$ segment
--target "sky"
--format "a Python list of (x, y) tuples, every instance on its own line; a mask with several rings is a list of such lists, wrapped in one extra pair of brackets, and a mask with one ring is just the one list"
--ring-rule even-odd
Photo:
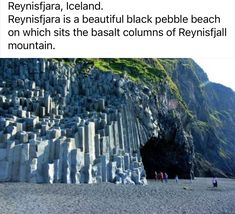
[(213, 82), (219, 83), (231, 88), (235, 91), (235, 58), (194, 58), (194, 60), (207, 74), (210, 81)]

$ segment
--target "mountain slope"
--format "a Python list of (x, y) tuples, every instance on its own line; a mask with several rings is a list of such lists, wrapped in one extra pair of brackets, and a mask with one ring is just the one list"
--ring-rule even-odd
[[(177, 60), (171, 59), (166, 62), (163, 59), (162, 61), (172, 78), (178, 87), (183, 98), (188, 107), (194, 116), (194, 120), (192, 124), (191, 131), (193, 136), (196, 155), (196, 174), (203, 176), (210, 176), (214, 173), (222, 175), (234, 176), (235, 172), (235, 140), (234, 142), (235, 134), (235, 93), (230, 89), (222, 85), (213, 83), (208, 80), (207, 76), (201, 68), (193, 61), (189, 59), (181, 59)], [(168, 63), (172, 66), (170, 70)]]

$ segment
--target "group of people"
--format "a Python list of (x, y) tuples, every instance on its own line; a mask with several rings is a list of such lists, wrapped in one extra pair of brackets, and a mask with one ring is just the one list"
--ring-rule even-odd
[[(168, 181), (168, 174), (165, 172), (161, 172), (157, 173), (155, 170), (154, 174), (155, 172), (155, 181), (159, 181), (167, 183)], [(212, 183), (213, 187), (218, 187), (218, 182), (216, 177), (213, 177), (212, 179)], [(178, 183), (178, 179), (179, 181), (178, 175), (176, 175), (175, 178), (176, 183)]]
[[(168, 174), (165, 172), (161, 172), (157, 173), (155, 170), (155, 180), (158, 181), (164, 182), (167, 183), (168, 181)], [(175, 178), (176, 183), (178, 183), (179, 177), (178, 179), (178, 175), (176, 175)]]
[(165, 171), (164, 173), (162, 172), (157, 173), (155, 170), (155, 180), (157, 181), (166, 182), (167, 183), (168, 179), (168, 175)]

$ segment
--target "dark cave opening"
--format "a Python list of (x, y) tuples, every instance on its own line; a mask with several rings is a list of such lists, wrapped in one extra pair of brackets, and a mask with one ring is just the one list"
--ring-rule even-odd
[(165, 172), (168, 174), (169, 178), (173, 178), (177, 175), (181, 178), (188, 178), (188, 174), (187, 171), (188, 167), (185, 165), (186, 161), (185, 157), (185, 153), (183, 149), (175, 143), (173, 139), (169, 141), (169, 140), (160, 139), (155, 137), (152, 137), (145, 145), (141, 147), (140, 151), (142, 158), (142, 159), (146, 173), (147, 179), (154, 179), (155, 177), (155, 172), (159, 173), (160, 172)]

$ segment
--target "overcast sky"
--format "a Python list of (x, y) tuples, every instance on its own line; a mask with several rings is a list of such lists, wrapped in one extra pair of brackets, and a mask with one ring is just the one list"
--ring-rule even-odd
[(235, 58), (220, 58), (216, 59), (212, 58), (194, 58), (194, 60), (207, 74), (210, 81), (213, 82), (220, 83), (226, 86), (232, 88), (235, 92)]

